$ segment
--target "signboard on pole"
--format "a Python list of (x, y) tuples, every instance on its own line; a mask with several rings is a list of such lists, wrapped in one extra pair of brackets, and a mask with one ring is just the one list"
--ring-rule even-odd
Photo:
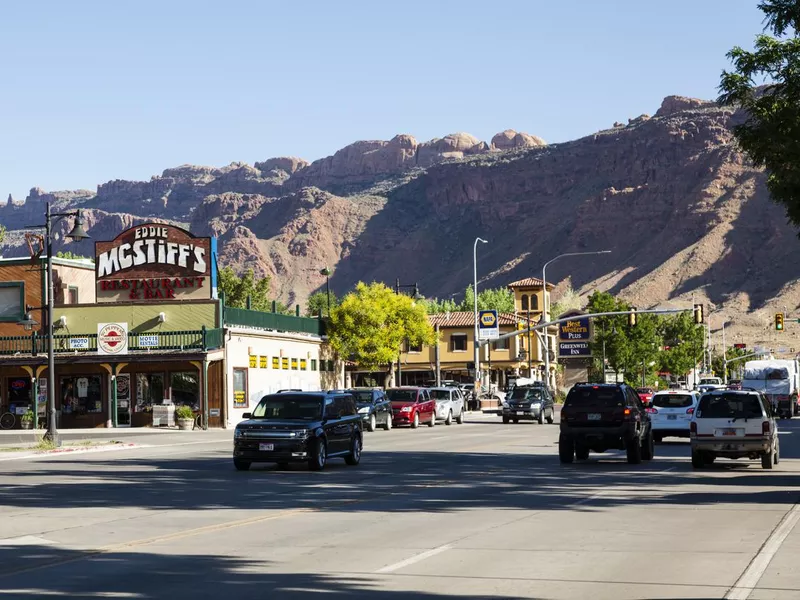
[(561, 341), (559, 344), (559, 358), (586, 358), (592, 356), (590, 345), (588, 341), (567, 342)]
[(559, 324), (559, 339), (566, 341), (588, 341), (592, 339), (591, 320), (589, 317), (577, 317)]
[(499, 329), (499, 324), (497, 310), (484, 310), (479, 311), (478, 320), (478, 330), (479, 340), (491, 340), (496, 339), (500, 336)]

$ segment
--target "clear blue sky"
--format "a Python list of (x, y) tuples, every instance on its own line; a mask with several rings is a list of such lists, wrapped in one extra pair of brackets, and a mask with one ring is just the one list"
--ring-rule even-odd
[(144, 179), (183, 163), (218, 165), (293, 154), (314, 161), (358, 139), (387, 139), (398, 133), (410, 133), (420, 141), (463, 130), (485, 140), (506, 127), (533, 133), (553, 142), (573, 139), (646, 112), (653, 114), (666, 94), (715, 98), (720, 71), (727, 66), (726, 51), (737, 44), (749, 47), (763, 20), (754, 0), (585, 0), (558, 3), (551, 0), (255, 1), (227, 2), (179, 1), (95, 2), (79, 1), (2, 2), (0, 16), (0, 202), (11, 192), (19, 200), (35, 185), (50, 190), (88, 188), (112, 179)]

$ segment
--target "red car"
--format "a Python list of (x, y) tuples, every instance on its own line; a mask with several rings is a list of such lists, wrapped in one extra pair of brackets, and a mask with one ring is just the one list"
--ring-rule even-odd
[(430, 427), (435, 427), (436, 417), (435, 413), (436, 403), (426, 388), (413, 387), (387, 388), (386, 395), (391, 404), (393, 425), (408, 425), (413, 428), (417, 428), (422, 423), (426, 423)]
[(642, 403), (647, 406), (651, 404), (655, 390), (652, 388), (637, 388), (636, 391)]

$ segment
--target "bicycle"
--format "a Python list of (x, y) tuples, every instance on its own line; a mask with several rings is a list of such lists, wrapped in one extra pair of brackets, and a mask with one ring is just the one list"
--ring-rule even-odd
[(3, 430), (7, 430), (13, 428), (16, 422), (16, 417), (13, 413), (9, 411), (4, 407), (3, 410), (2, 415), (0, 415), (0, 426)]

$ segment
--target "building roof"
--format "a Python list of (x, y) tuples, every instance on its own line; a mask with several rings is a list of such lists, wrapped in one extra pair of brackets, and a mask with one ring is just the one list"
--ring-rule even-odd
[[(537, 287), (542, 287), (543, 283), (543, 280), (538, 278), (533, 277), (529, 277), (511, 283), (506, 286), (512, 289), (516, 288)], [(548, 289), (551, 289), (555, 287), (553, 284), (549, 283), (547, 285)]]
[[(441, 327), (458, 328), (469, 327), (471, 328), (475, 326), (474, 313), (469, 311), (458, 311), (456, 312), (444, 313), (429, 315), (429, 320), (432, 325)], [(525, 321), (525, 317), (521, 316), (517, 317), (512, 313), (498, 313), (498, 320), (500, 326), (515, 326), (519, 320)]]
[[(95, 270), (95, 264), (93, 260), (88, 258), (76, 259), (69, 259), (53, 256), (52, 261), (54, 265), (60, 265)], [(19, 264), (32, 265), (38, 262), (43, 265), (46, 261), (46, 257), (42, 256), (37, 259), (33, 259), (23, 256), (21, 257), (0, 257), (0, 265), (17, 265)]]

